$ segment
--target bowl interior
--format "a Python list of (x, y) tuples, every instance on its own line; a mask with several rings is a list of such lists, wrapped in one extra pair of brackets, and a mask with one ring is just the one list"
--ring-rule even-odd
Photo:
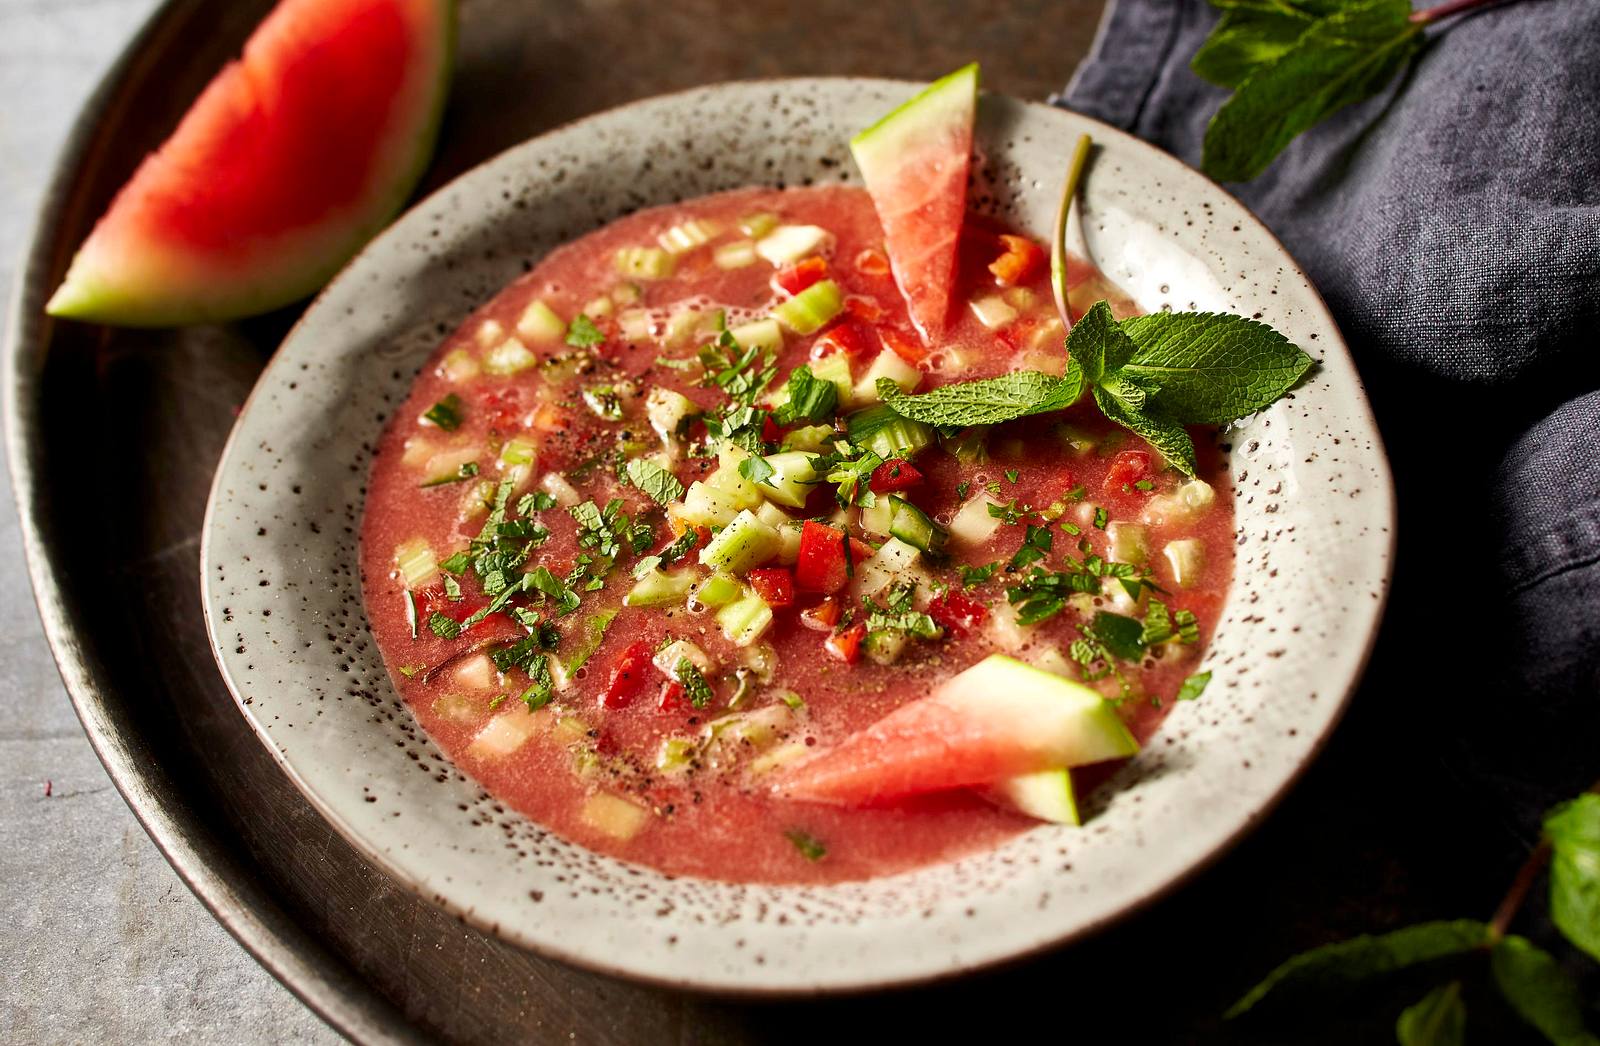
[(362, 611), (355, 544), (372, 446), (422, 361), (448, 331), (551, 248), (632, 210), (733, 187), (852, 180), (847, 138), (917, 88), (892, 81), (820, 79), (727, 84), (646, 101), (585, 120), (511, 150), (428, 198), (370, 246), (313, 304), (263, 375), (226, 449), (211, 496), (202, 559), (204, 604), (220, 666), (246, 717), (299, 787), (340, 832), (405, 885), (495, 934), (590, 967), (663, 983), (731, 991), (796, 992), (887, 985), (960, 971), (1071, 939), (1161, 893), (1237, 838), (1284, 790), (1329, 732), (1365, 660), (1383, 603), (1392, 548), (1393, 497), (1381, 445), (1349, 357), (1319, 296), (1282, 248), (1235, 200), (1170, 157), (1115, 130), (1059, 109), (986, 95), (981, 107), (974, 206), (1041, 234), (1048, 229), (1067, 152), (1078, 133), (1091, 133), (1100, 147), (1083, 191), (1080, 234), (1092, 257), (1145, 308), (1226, 310), (1263, 318), (1319, 359), (1320, 369), (1293, 397), (1220, 435), (1237, 493), (1237, 575), (1206, 663), (1216, 677), (1202, 700), (1176, 709), (1150, 747), (1096, 797), (1097, 816), (1084, 830), (1041, 826), (985, 854), (887, 879), (825, 887), (752, 886), (673, 878), (587, 852), (508, 811), (452, 766), (417, 726), (389, 683)]

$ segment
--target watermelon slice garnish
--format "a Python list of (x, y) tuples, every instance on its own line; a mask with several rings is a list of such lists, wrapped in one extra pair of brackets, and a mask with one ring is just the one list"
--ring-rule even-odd
[(122, 325), (159, 326), (231, 319), (279, 307), (313, 292), (393, 217), (421, 176), (432, 150), (448, 86), (455, 24), (454, 0), (282, 0), (248, 40), (241, 58), (222, 68), (161, 147), (142, 162), (80, 249), (46, 310), (54, 315)]
[(906, 301), (913, 322), (926, 343), (939, 337), (945, 328), (955, 278), (958, 242), (964, 219), (979, 77), (979, 67), (975, 62), (944, 77), (852, 139), (851, 149), (884, 230), (885, 245), (895, 279)]
[(785, 773), (776, 790), (789, 798), (840, 805), (861, 805), (956, 788), (992, 786), (1023, 775), (1102, 762), (1136, 754), (1140, 748), (1111, 703), (1094, 690), (1073, 681), (997, 653), (949, 679), (926, 697), (914, 700)]

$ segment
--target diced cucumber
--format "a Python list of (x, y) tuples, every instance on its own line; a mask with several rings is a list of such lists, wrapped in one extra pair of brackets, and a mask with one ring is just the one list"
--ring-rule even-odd
[(775, 557), (775, 561), (783, 565), (792, 565), (797, 562), (802, 534), (803, 521), (794, 520), (776, 527), (780, 541), (779, 549)]
[(602, 295), (592, 299), (585, 304), (582, 310), (582, 314), (592, 319), (600, 317), (609, 316), (614, 311), (614, 303), (609, 296)]
[(747, 590), (746, 594), (740, 599), (723, 607), (716, 615), (716, 619), (725, 637), (737, 646), (746, 647), (759, 640), (772, 624), (773, 614), (769, 605), (752, 590)]
[(871, 450), (886, 460), (893, 458), (910, 459), (935, 441), (935, 430), (926, 424), (902, 417), (886, 405), (879, 404), (850, 414), (846, 420), (847, 432), (851, 442)]
[(818, 331), (842, 311), (844, 302), (842, 290), (832, 279), (823, 279), (808, 287), (792, 298), (775, 306), (772, 311), (773, 317), (796, 334), (807, 335)]
[(759, 506), (763, 497), (761, 490), (741, 474), (738, 467), (748, 455), (740, 448), (728, 443), (719, 452), (720, 465), (703, 481), (705, 485), (715, 491), (737, 509), (753, 509)]
[(521, 437), (513, 437), (503, 444), (498, 458), (502, 466), (528, 465), (534, 462), (537, 456), (537, 445), (531, 441)]
[(683, 503), (674, 509), (678, 518), (692, 525), (717, 528), (727, 526), (741, 510), (741, 505), (736, 503), (728, 494), (701, 481), (694, 481), (689, 486)]
[(862, 641), (863, 650), (873, 662), (883, 665), (889, 665), (895, 663), (903, 653), (909, 641), (905, 633), (894, 630), (869, 631)]
[(556, 499), (558, 505), (565, 508), (569, 508), (580, 503), (583, 499), (576, 488), (559, 473), (551, 472), (543, 476), (540, 481), (540, 486)]
[(954, 436), (948, 438), (943, 441), (944, 449), (963, 464), (973, 464), (989, 460), (988, 443), (989, 428), (985, 426), (975, 426), (963, 430)]
[(536, 357), (518, 338), (510, 337), (486, 352), (483, 362), (484, 370), (493, 375), (508, 375), (517, 373), (534, 365), (537, 361)]
[(921, 554), (918, 549), (897, 538), (891, 537), (869, 559), (855, 564), (855, 591), (864, 596), (872, 596), (894, 583), (904, 580), (922, 580), (924, 576), (920, 568)]
[(693, 591), (691, 598), (695, 601), (711, 608), (720, 608), (741, 598), (744, 592), (744, 587), (738, 579), (729, 574), (717, 572), (710, 575)]
[(1118, 521), (1109, 523), (1106, 529), (1108, 540), (1108, 558), (1114, 561), (1142, 565), (1148, 560), (1148, 547), (1145, 528), (1138, 524)]
[(765, 497), (779, 504), (792, 508), (803, 508), (810, 492), (819, 477), (811, 462), (812, 455), (802, 451), (788, 451), (766, 456), (765, 460), (774, 472), (756, 486)]
[(619, 331), (624, 341), (631, 343), (638, 343), (651, 340), (653, 336), (651, 312), (644, 309), (627, 309), (618, 315)]
[(476, 461), (479, 456), (479, 448), (474, 446), (445, 449), (433, 454), (428, 458), (424, 467), (424, 477), (423, 485), (428, 486), (445, 484), (462, 478), (463, 467)]
[(807, 755), (811, 749), (802, 741), (792, 741), (776, 746), (749, 763), (749, 772), (753, 775), (763, 775), (795, 762)]
[(732, 754), (741, 754), (738, 749), (761, 751), (771, 747), (795, 724), (795, 714), (787, 705), (777, 702), (755, 709), (723, 716), (708, 723), (702, 731), (708, 746), (735, 750)]
[(834, 431), (831, 427), (823, 425), (801, 426), (791, 431), (784, 436), (782, 443), (783, 451), (800, 451), (820, 455), (829, 440), (833, 437)]
[(619, 249), (615, 259), (617, 269), (622, 275), (641, 280), (655, 280), (669, 278), (675, 270), (676, 259), (666, 251), (658, 248), (633, 247)]
[(664, 442), (671, 442), (677, 438), (684, 423), (698, 411), (696, 405), (687, 397), (675, 391), (656, 385), (648, 393), (646, 403), (646, 414), (652, 428)]
[(1036, 302), (1036, 295), (1029, 288), (1019, 286), (1007, 289), (1002, 296), (1003, 300), (1012, 307), (1020, 311), (1031, 309)]
[(552, 735), (558, 742), (568, 746), (580, 743), (588, 738), (591, 728), (589, 724), (580, 717), (572, 715), (566, 715), (558, 717), (552, 730)]
[(480, 324), (475, 332), (474, 336), (479, 346), (487, 348), (504, 339), (505, 330), (502, 324), (496, 320), (491, 318), (484, 321)]
[(852, 402), (863, 404), (877, 403), (879, 399), (876, 383), (879, 378), (890, 378), (903, 392), (910, 393), (920, 384), (922, 373), (919, 369), (907, 362), (891, 349), (882, 349), (855, 385), (852, 394)]
[(925, 512), (915, 505), (897, 495), (889, 495), (888, 502), (893, 506), (889, 529), (890, 534), (923, 552), (936, 548), (944, 542), (947, 534)]
[(814, 379), (830, 381), (836, 385), (841, 403), (848, 397), (852, 386), (852, 376), (849, 357), (842, 352), (831, 354), (810, 362), (809, 366)]
[(1024, 625), (1019, 622), (1016, 609), (1007, 603), (1002, 602), (992, 607), (987, 622), (987, 630), (997, 645), (1003, 650), (1014, 652), (1021, 650), (1029, 641), (1036, 625)]
[(1203, 512), (1210, 508), (1215, 500), (1215, 490), (1209, 483), (1199, 479), (1190, 479), (1179, 486), (1175, 493), (1178, 500), (1196, 514)]
[(1205, 564), (1205, 552), (1203, 542), (1195, 537), (1170, 542), (1165, 546), (1164, 553), (1171, 569), (1173, 583), (1180, 588), (1190, 588), (1197, 582)]
[(459, 384), (470, 380), (480, 374), (480, 368), (476, 360), (464, 349), (458, 348), (450, 351), (441, 362), (438, 369), (439, 373), (453, 383)]
[(510, 708), (492, 719), (479, 730), (467, 747), (468, 754), (481, 759), (497, 759), (504, 758), (514, 753), (535, 736), (548, 721), (544, 716), (529, 713), (525, 708)]
[(1076, 678), (1076, 671), (1074, 665), (1057, 645), (1051, 644), (1035, 650), (1029, 660), (1034, 666), (1057, 675), (1069, 678)]
[(624, 597), (625, 606), (650, 607), (682, 603), (695, 582), (695, 574), (691, 569), (666, 572), (656, 569), (645, 574)]
[(833, 240), (832, 234), (825, 229), (812, 225), (780, 225), (759, 237), (756, 246), (757, 253), (776, 267), (790, 264), (810, 255), (822, 252), (830, 246)]
[(617, 841), (625, 841), (632, 838), (645, 828), (651, 817), (649, 810), (623, 797), (605, 793), (601, 793), (588, 797), (580, 811), (580, 819), (591, 828)]
[(1017, 310), (998, 294), (990, 294), (975, 298), (970, 303), (971, 310), (982, 325), (991, 330), (1008, 325), (1017, 318)]
[(666, 230), (658, 236), (658, 242), (663, 249), (673, 255), (684, 254), (708, 242), (720, 233), (720, 228), (714, 223), (701, 219), (692, 219)]
[(673, 680), (678, 679), (678, 667), (685, 659), (704, 675), (712, 673), (715, 663), (699, 646), (690, 641), (681, 639), (672, 642), (654, 655), (652, 663), (662, 674)]
[(720, 269), (729, 270), (747, 267), (757, 260), (754, 241), (747, 239), (743, 239), (718, 246), (713, 253), (714, 264)]
[(780, 352), (784, 345), (784, 337), (778, 321), (769, 318), (750, 322), (728, 330), (729, 334), (741, 348), (759, 347), (762, 351)]
[(421, 537), (407, 541), (398, 546), (395, 553), (396, 564), (407, 589), (417, 589), (424, 588), (438, 577), (438, 569), (436, 557), (427, 541)]
[(663, 739), (659, 747), (655, 763), (657, 769), (665, 774), (676, 775), (685, 773), (693, 767), (699, 747), (698, 743), (692, 739), (677, 737), (668, 737)]
[(745, 235), (754, 239), (759, 239), (765, 236), (779, 224), (779, 216), (768, 212), (763, 212), (745, 216), (736, 223), (739, 231)]
[(710, 569), (742, 574), (774, 557), (778, 551), (780, 540), (776, 529), (762, 522), (748, 509), (739, 512), (700, 552), (699, 561)]
[(1094, 451), (1097, 445), (1095, 438), (1083, 430), (1075, 426), (1063, 423), (1054, 427), (1057, 438), (1064, 448), (1077, 457), (1082, 457)]
[(968, 500), (956, 513), (949, 524), (949, 537), (953, 543), (968, 547), (975, 547), (988, 542), (1002, 521), (989, 513), (989, 506), (999, 504), (986, 493), (981, 493)]
[(543, 301), (535, 299), (527, 305), (519, 317), (516, 327), (517, 334), (531, 342), (559, 342), (564, 336), (568, 326), (566, 321)]
[(890, 529), (894, 514), (894, 506), (890, 498), (880, 496), (876, 498), (873, 505), (862, 509), (860, 516), (860, 526), (868, 533), (884, 537), (890, 536)]
[(663, 342), (669, 347), (679, 347), (688, 343), (699, 344), (714, 337), (722, 329), (723, 315), (722, 310), (705, 310), (690, 308), (683, 308), (673, 312), (667, 320), (662, 337)]

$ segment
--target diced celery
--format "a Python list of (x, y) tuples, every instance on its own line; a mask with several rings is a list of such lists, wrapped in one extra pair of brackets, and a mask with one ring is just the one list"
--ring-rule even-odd
[(812, 455), (802, 451), (787, 451), (766, 456), (765, 460), (772, 470), (772, 474), (756, 485), (766, 498), (790, 508), (803, 508), (812, 487), (818, 480), (818, 474), (812, 464)]
[(463, 383), (477, 376), (480, 371), (477, 361), (464, 349), (458, 348), (448, 352), (438, 367), (439, 373), (453, 383)]
[(673, 642), (655, 654), (652, 663), (661, 673), (671, 679), (677, 679), (679, 664), (686, 660), (704, 675), (713, 672), (714, 663), (708, 655), (697, 645), (690, 641), (680, 639)]
[(886, 460), (892, 458), (911, 459), (934, 442), (936, 431), (926, 424), (902, 417), (886, 405), (880, 404), (851, 414), (846, 420), (847, 432), (852, 442), (871, 450)]
[(876, 403), (879, 399), (876, 383), (879, 378), (889, 378), (904, 392), (913, 392), (920, 383), (922, 376), (921, 371), (903, 359), (891, 349), (885, 349), (880, 352), (854, 387), (851, 401), (862, 404)]
[(728, 270), (743, 268), (753, 264), (757, 259), (754, 242), (747, 238), (718, 246), (713, 253), (713, 261), (718, 268)]
[(743, 585), (738, 579), (729, 574), (718, 572), (712, 574), (696, 587), (691, 596), (692, 600), (712, 608), (720, 608), (739, 599), (743, 594)]
[(656, 768), (663, 773), (674, 775), (685, 773), (693, 767), (699, 746), (697, 742), (691, 739), (678, 737), (667, 737), (662, 740), (656, 759)]
[(666, 230), (658, 236), (658, 242), (663, 249), (674, 255), (686, 253), (710, 241), (720, 232), (720, 228), (714, 223), (701, 219), (692, 219)]
[(743, 510), (716, 535), (699, 554), (700, 563), (712, 569), (741, 574), (776, 556), (780, 542), (776, 529), (762, 522), (750, 510)]
[(483, 361), (484, 370), (491, 374), (500, 375), (514, 374), (533, 366), (537, 361), (537, 357), (520, 341), (513, 337), (505, 340), (486, 352)]
[(714, 338), (724, 326), (724, 310), (683, 308), (674, 312), (667, 321), (663, 339), (668, 346), (679, 346), (687, 343), (701, 344)]
[(1106, 529), (1108, 540), (1108, 558), (1114, 561), (1140, 565), (1144, 564), (1148, 557), (1148, 547), (1145, 528), (1138, 524), (1118, 521), (1109, 523)]
[(860, 517), (860, 526), (868, 533), (884, 537), (890, 536), (890, 528), (894, 514), (894, 506), (890, 498), (879, 496), (875, 500), (873, 505), (862, 509)]
[(886, 665), (895, 663), (899, 658), (908, 644), (908, 637), (904, 632), (888, 630), (875, 630), (867, 633), (863, 640), (863, 650), (869, 658), (876, 663)]
[(627, 309), (618, 315), (619, 332), (625, 341), (635, 343), (647, 341), (653, 339), (651, 313), (644, 309)]
[(691, 570), (666, 572), (656, 569), (650, 571), (637, 581), (624, 598), (624, 605), (629, 606), (649, 607), (682, 603), (695, 582), (695, 573)]
[(546, 717), (528, 711), (520, 706), (505, 711), (491, 720), (481, 728), (467, 747), (468, 754), (481, 759), (501, 759), (513, 754), (537, 734), (540, 728), (547, 723)]
[(764, 351), (780, 352), (784, 345), (784, 336), (777, 321), (769, 318), (750, 322), (730, 329), (729, 334), (741, 348), (758, 347)]
[(680, 393), (661, 386), (653, 386), (646, 397), (646, 414), (652, 428), (664, 442), (671, 442), (677, 438), (684, 423), (699, 410), (692, 401)]
[(484, 654), (477, 654), (457, 662), (451, 670), (451, 679), (454, 685), (468, 690), (489, 691), (496, 689), (500, 683), (498, 671), (490, 658)]
[(772, 624), (773, 614), (768, 604), (751, 589), (740, 599), (723, 607), (716, 615), (716, 619), (725, 637), (737, 646), (744, 647), (756, 642)]
[(1197, 582), (1204, 567), (1205, 555), (1203, 541), (1195, 538), (1187, 538), (1170, 542), (1165, 546), (1164, 553), (1171, 570), (1173, 583), (1180, 588), (1190, 588)]
[(992, 330), (1008, 325), (1017, 318), (1017, 310), (998, 295), (992, 294), (973, 299), (970, 303), (970, 307), (975, 317), (987, 328)]
[(463, 466), (476, 461), (479, 456), (479, 448), (474, 446), (448, 448), (437, 452), (429, 457), (424, 467), (424, 485), (441, 485), (461, 478)]
[(395, 553), (396, 565), (408, 589), (417, 589), (425, 587), (438, 577), (438, 569), (436, 557), (427, 541), (421, 538), (416, 538), (407, 541), (398, 546)]
[(499, 459), (501, 465), (506, 467), (531, 464), (536, 460), (538, 447), (534, 442), (522, 437), (513, 437), (503, 444), (500, 452)]
[(1179, 486), (1175, 493), (1177, 498), (1183, 505), (1198, 515), (1211, 507), (1215, 500), (1215, 490), (1209, 483), (1199, 479), (1190, 479)]
[(856, 564), (855, 588), (861, 595), (870, 596), (899, 581), (923, 579), (923, 573), (920, 568), (921, 554), (915, 547), (897, 538), (892, 537), (864, 562)]
[(627, 841), (635, 836), (647, 826), (651, 815), (649, 810), (623, 797), (606, 793), (601, 793), (588, 797), (580, 811), (580, 818), (585, 824), (617, 841)]
[(821, 227), (810, 225), (780, 225), (758, 238), (755, 251), (774, 266), (782, 266), (798, 261), (807, 256), (825, 251), (833, 241), (833, 235)]
[(481, 714), (484, 703), (480, 697), (458, 693), (446, 693), (435, 699), (430, 706), (435, 715), (461, 725), (471, 725), (477, 722)]
[(709, 527), (723, 527), (728, 525), (741, 509), (725, 492), (708, 486), (704, 482), (694, 481), (689, 485), (683, 504), (676, 507), (676, 516), (691, 525)]
[(976, 547), (988, 541), (1002, 521), (989, 513), (989, 506), (999, 504), (984, 492), (967, 501), (956, 513), (949, 524), (949, 537), (953, 543), (968, 547)]
[(657, 280), (667, 278), (674, 274), (676, 262), (674, 256), (659, 248), (637, 247), (627, 247), (619, 250), (616, 255), (616, 268), (622, 274), (632, 278), (644, 280)]
[(548, 493), (554, 497), (559, 505), (565, 508), (569, 508), (580, 503), (583, 499), (576, 488), (559, 473), (551, 472), (543, 476), (540, 481), (540, 486)]
[(749, 767), (750, 773), (757, 776), (766, 774), (804, 758), (811, 749), (802, 741), (794, 741), (778, 745), (750, 762)]
[(924, 553), (943, 544), (946, 536), (943, 530), (920, 508), (897, 495), (891, 495), (886, 499), (892, 507), (889, 533)]
[(803, 426), (786, 433), (782, 442), (782, 449), (786, 451), (793, 450), (816, 454), (821, 454), (827, 442), (833, 437), (834, 431), (831, 427), (822, 425)]
[(567, 322), (542, 300), (535, 299), (526, 306), (517, 322), (517, 334), (531, 342), (556, 342), (563, 338), (567, 329)]
[(842, 352), (831, 354), (809, 364), (813, 377), (819, 380), (826, 380), (834, 383), (839, 392), (840, 401), (845, 402), (852, 387), (852, 376), (849, 357)]
[(807, 335), (819, 330), (842, 311), (844, 303), (843, 294), (837, 283), (830, 279), (823, 279), (806, 288), (793, 297), (774, 306), (771, 314), (786, 327), (801, 335)]
[(740, 232), (746, 236), (756, 239), (763, 237), (778, 225), (780, 217), (769, 212), (763, 212), (745, 216), (736, 223)]

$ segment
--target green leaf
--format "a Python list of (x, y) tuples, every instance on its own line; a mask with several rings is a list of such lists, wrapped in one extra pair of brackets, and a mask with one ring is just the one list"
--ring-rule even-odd
[(1164, 415), (1187, 424), (1217, 425), (1238, 419), (1265, 408), (1295, 386), (1313, 366), (1312, 358), (1268, 325), (1231, 314), (1205, 313), (1159, 313), (1122, 320), (1121, 327), (1137, 350), (1120, 372), (1157, 389), (1150, 401)]
[(1583, 1002), (1576, 986), (1553, 957), (1523, 937), (1508, 934), (1495, 945), (1491, 955), (1491, 969), (1495, 982), (1504, 998), (1518, 1014), (1556, 1046), (1596, 1046), (1600, 1041), (1585, 1028), (1583, 1021)]
[(1212, 678), (1212, 672), (1208, 670), (1188, 676), (1182, 683), (1176, 695), (1178, 701), (1196, 700), (1202, 695)]
[(570, 324), (565, 337), (565, 343), (570, 346), (582, 348), (590, 347), (605, 342), (605, 336), (585, 314), (579, 314)]
[(1589, 793), (1554, 809), (1544, 821), (1544, 831), (1552, 847), (1550, 879), (1550, 911), (1554, 923), (1572, 943), (1596, 959), (1600, 959), (1600, 795)]
[(631, 460), (627, 463), (626, 474), (630, 482), (657, 503), (664, 506), (682, 499), (685, 493), (685, 487), (670, 471), (647, 459), (640, 458)]
[(776, 470), (764, 456), (752, 455), (739, 462), (738, 471), (741, 476), (753, 483), (759, 484), (764, 483), (774, 475)]
[(1072, 328), (1066, 342), (1069, 359), (1077, 362), (1084, 382), (1091, 386), (1100, 384), (1107, 374), (1117, 371), (1135, 354), (1137, 347), (1125, 334), (1113, 315), (1107, 302), (1103, 299), (1096, 302)]
[(799, 422), (825, 422), (831, 420), (837, 410), (838, 398), (838, 387), (831, 381), (815, 378), (808, 365), (800, 365), (790, 374), (786, 386), (789, 398), (774, 413), (774, 419), (780, 424), (787, 425)]
[(1153, 412), (1140, 412), (1129, 408), (1127, 404), (1101, 386), (1094, 389), (1095, 402), (1108, 419), (1131, 430), (1149, 443), (1172, 465), (1188, 476), (1194, 476), (1197, 465), (1192, 440), (1182, 425)]
[(1203, 145), (1202, 169), (1218, 181), (1249, 180), (1262, 172), (1295, 137), (1339, 109), (1377, 94), (1410, 60), (1421, 45), (1421, 25), (1410, 22), (1411, 0), (1361, 0), (1313, 24), (1277, 60), (1249, 74), (1211, 120)]
[(1400, 1046), (1460, 1046), (1464, 1041), (1466, 1013), (1461, 997), (1460, 982), (1451, 982), (1432, 991), (1420, 1001), (1402, 1012), (1396, 1023), (1396, 1036)]
[(1074, 401), (1065, 395), (1069, 390), (1059, 378), (1037, 371), (1017, 371), (993, 378), (947, 385), (916, 396), (905, 395), (891, 379), (878, 379), (877, 388), (882, 400), (901, 416), (932, 425), (961, 427), (994, 424), (1049, 411), (1064, 409)]
[(1200, 77), (1220, 87), (1234, 89), (1255, 71), (1274, 62), (1291, 48), (1301, 35), (1314, 24), (1311, 18), (1282, 11), (1249, 9), (1227, 11), (1190, 61), (1190, 69)]
[(1143, 626), (1139, 621), (1127, 616), (1106, 611), (1099, 611), (1093, 617), (1090, 630), (1098, 641), (1113, 654), (1126, 661), (1136, 662), (1143, 658), (1146, 648), (1142, 638)]
[(1285, 961), (1229, 1009), (1224, 1016), (1231, 1019), (1246, 1013), (1267, 997), (1281, 991), (1348, 986), (1423, 963), (1485, 947), (1489, 942), (1489, 928), (1485, 923), (1468, 920), (1420, 923), (1380, 935), (1364, 935), (1307, 951)]

